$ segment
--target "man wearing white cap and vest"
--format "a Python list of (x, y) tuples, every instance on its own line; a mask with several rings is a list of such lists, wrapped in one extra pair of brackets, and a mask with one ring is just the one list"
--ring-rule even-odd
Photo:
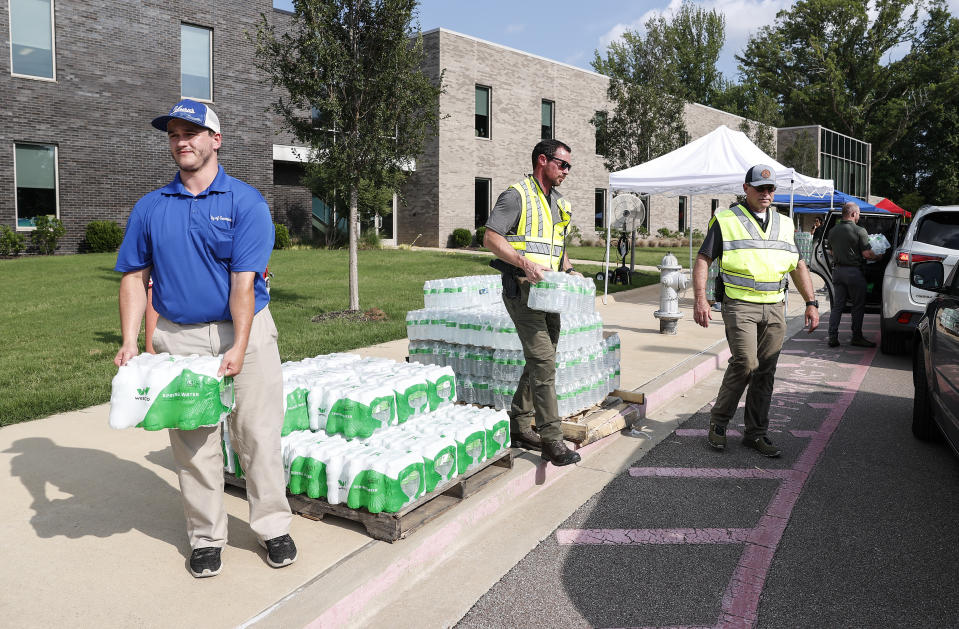
[[(571, 169), (570, 146), (553, 139), (540, 141), (532, 151), (532, 174), (511, 186), (500, 195), (488, 219), (483, 244), (498, 257), (491, 265), (503, 274), (503, 301), (520, 337), (526, 363), (509, 411), (513, 445), (542, 451), (542, 459), (560, 467), (580, 461), (580, 455), (568, 449), (564, 442), (555, 389), (555, 355), (560, 333), (560, 314), (535, 310), (528, 307), (530, 285), (542, 279), (544, 271), (564, 271), (578, 276), (566, 256), (566, 238), (571, 218), (570, 205), (557, 190)], [(535, 416), (536, 429), (531, 427)]]
[[(153, 275), (152, 305), (159, 314), (152, 341), (158, 352), (223, 356), (218, 375), (234, 378), (236, 409), (228, 419), (230, 435), (246, 479), (251, 528), (266, 551), (266, 562), (276, 568), (291, 564), (298, 554), (289, 533), (292, 516), (286, 496), (280, 439), (282, 426), (282, 378), (276, 328), (268, 308), (269, 296), (262, 275), (274, 246), (274, 227), (267, 203), (255, 188), (226, 174), (217, 161), (222, 139), (219, 120), (209, 105), (186, 99), (176, 104), (166, 115), (155, 118), (151, 125), (167, 134), (170, 151), (179, 171), (171, 183), (140, 198), (131, 213), (114, 269), (123, 273), (119, 293), (122, 345), (114, 360), (119, 367), (138, 354), (138, 334), (146, 307), (147, 284)], [(188, 568), (195, 578), (214, 576), (221, 571), (221, 550), (227, 540), (227, 515), (223, 503), (224, 483), (220, 425), (188, 430), (169, 430), (192, 550)]]
[(718, 298), (722, 299), (722, 314), (731, 355), (716, 402), (712, 409), (707, 441), (714, 449), (723, 450), (726, 445), (726, 428), (736, 411), (743, 392), (748, 389), (745, 408), (743, 444), (768, 457), (780, 456), (781, 451), (768, 437), (768, 415), (774, 384), (775, 370), (786, 332), (784, 301), (788, 273), (806, 302), (805, 321), (810, 333), (819, 325), (819, 314), (809, 273), (794, 243), (794, 224), (771, 207), (776, 185), (775, 171), (770, 165), (758, 164), (747, 171), (743, 188), (747, 202), (716, 213), (710, 221), (708, 232), (694, 265), (693, 273), (695, 322), (707, 328), (712, 314), (706, 298), (707, 269), (714, 258), (720, 260)]

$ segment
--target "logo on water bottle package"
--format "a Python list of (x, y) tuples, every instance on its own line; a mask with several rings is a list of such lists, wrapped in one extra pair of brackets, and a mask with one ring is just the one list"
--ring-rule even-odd
[(141, 401), (145, 401), (149, 402), (151, 399), (148, 394), (150, 390), (149, 386), (144, 388), (137, 388), (138, 395), (133, 398), (136, 400)]
[(145, 387), (147, 388), (138, 388), (137, 391), (139, 395), (147, 395), (149, 391), (149, 387)]

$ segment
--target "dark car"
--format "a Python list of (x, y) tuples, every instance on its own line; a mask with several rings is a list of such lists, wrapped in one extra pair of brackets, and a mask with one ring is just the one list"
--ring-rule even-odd
[(935, 293), (918, 324), (913, 336), (913, 375), (915, 390), (912, 430), (917, 439), (930, 440), (942, 435), (959, 455), (959, 265), (952, 269), (949, 279), (944, 281), (944, 266), (940, 261), (914, 263), (910, 275), (910, 282), (914, 287)]

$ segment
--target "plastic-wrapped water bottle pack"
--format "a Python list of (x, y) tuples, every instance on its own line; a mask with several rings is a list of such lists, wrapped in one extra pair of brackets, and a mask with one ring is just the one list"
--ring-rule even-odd
[(284, 416), (283, 435), (299, 430), (323, 431), (331, 435), (340, 434), (347, 439), (370, 437), (375, 431), (404, 422), (413, 417), (453, 403), (456, 391), (454, 371), (449, 367), (410, 363), (401, 363), (381, 358), (362, 358), (353, 354), (330, 354), (283, 364), (284, 394)]
[[(410, 362), (453, 368), (456, 378), (457, 398), (464, 402), (503, 409), (509, 407), (525, 365), (521, 342), (498, 292), (492, 284), (485, 300), (464, 297), (470, 291), (458, 289), (479, 281), (474, 278), (449, 278), (427, 282), (424, 288), (425, 308), (409, 312), (406, 317)], [(602, 401), (607, 393), (619, 387), (619, 335), (604, 339), (602, 318), (595, 310), (595, 284), (590, 278), (580, 278), (563, 273), (547, 272), (543, 281), (530, 288), (530, 306), (540, 310), (561, 312), (561, 329), (557, 349), (557, 394), (561, 396), (561, 415), (568, 416)], [(478, 276), (487, 280), (492, 277), (499, 282), (499, 276)], [(559, 382), (566, 388), (560, 393)]]
[(549, 312), (568, 314), (582, 314), (593, 313), (595, 309), (596, 286), (592, 278), (575, 276), (561, 272), (548, 271), (544, 273), (544, 278), (530, 287), (528, 306), (533, 309)]
[[(417, 498), (439, 488), (498, 454), (509, 445), (509, 418), (504, 412), (459, 405), (445, 407), (412, 418), (406, 422), (378, 432), (369, 439), (346, 440), (340, 435), (329, 435), (323, 432), (295, 431), (282, 438), (284, 467), (289, 490), (294, 494), (304, 494), (311, 498), (324, 498), (331, 504), (345, 504), (351, 508), (364, 507), (372, 513), (398, 511)], [(229, 434), (225, 434), (224, 445), (228, 472), (243, 475), (227, 445)]]
[(110, 426), (117, 429), (139, 427), (152, 431), (169, 428), (185, 430), (216, 424), (230, 413), (234, 405), (232, 378), (216, 375), (223, 356), (178, 356), (165, 353), (157, 354), (143, 353), (131, 359), (119, 369), (112, 381), (111, 406), (109, 418)]

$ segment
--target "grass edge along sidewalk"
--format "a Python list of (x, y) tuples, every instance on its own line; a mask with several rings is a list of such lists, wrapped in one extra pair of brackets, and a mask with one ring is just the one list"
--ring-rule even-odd
[[(0, 260), (0, 390), (0, 427), (105, 403), (109, 400), (111, 381), (116, 372), (112, 361), (120, 343), (118, 304), (119, 273), (113, 271), (116, 253), (34, 257)], [(302, 249), (275, 251), (269, 264), (273, 276), (271, 311), (278, 327), (281, 358), (285, 361), (334, 352), (352, 350), (406, 337), (405, 316), (408, 310), (423, 308), (422, 285), (428, 279), (495, 273), (487, 266), (488, 257), (441, 251), (386, 249), (361, 251), (359, 255), (360, 306), (363, 310), (377, 308), (385, 313), (385, 320), (364, 322), (334, 317), (315, 324), (312, 317), (348, 308), (348, 254), (346, 250)], [(632, 288), (657, 282), (659, 275), (637, 273)], [(595, 275), (602, 266), (580, 268), (585, 274)], [(619, 285), (610, 287), (611, 294), (628, 288)]]

